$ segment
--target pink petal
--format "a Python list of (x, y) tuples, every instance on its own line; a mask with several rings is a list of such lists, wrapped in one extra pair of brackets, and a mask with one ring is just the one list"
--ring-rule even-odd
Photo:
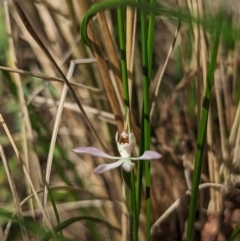
[(136, 164), (132, 163), (129, 159), (126, 159), (123, 164), (122, 166), (125, 171), (127, 172), (131, 172), (133, 169), (135, 165)]
[(94, 173), (95, 173), (99, 174), (104, 172), (118, 167), (122, 165), (124, 161), (122, 158), (121, 160), (119, 160), (113, 163), (109, 164), (102, 164), (98, 166), (98, 167), (94, 169)]
[(145, 151), (142, 156), (138, 157), (131, 157), (130, 160), (145, 160), (160, 159), (158, 158), (162, 157), (162, 155), (155, 151)]
[(72, 150), (77, 153), (88, 154), (94, 156), (95, 156), (111, 159), (117, 160), (118, 159), (122, 157), (117, 157), (111, 156), (107, 154), (99, 149), (94, 147), (79, 147)]

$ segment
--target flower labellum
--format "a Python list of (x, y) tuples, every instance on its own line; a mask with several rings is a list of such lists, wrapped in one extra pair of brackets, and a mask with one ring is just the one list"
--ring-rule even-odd
[(120, 157), (112, 156), (109, 155), (97, 148), (93, 147), (80, 147), (72, 150), (77, 153), (88, 154), (94, 156), (96, 156), (110, 159), (117, 160), (116, 162), (109, 164), (100, 164), (96, 169), (95, 167), (94, 172), (99, 174), (112, 169), (116, 168), (120, 166), (127, 172), (131, 172), (133, 169), (135, 165), (132, 161), (145, 160), (159, 159), (161, 156), (158, 152), (152, 151), (145, 151), (142, 156), (138, 157), (131, 157), (135, 143), (135, 137), (133, 133), (131, 132), (123, 131), (118, 140), (118, 131), (116, 134), (115, 139), (117, 144), (118, 150), (121, 156)]
[(132, 155), (133, 149), (135, 145), (135, 137), (133, 133), (128, 133), (125, 131), (124, 130), (120, 136), (119, 141), (118, 140), (118, 131), (116, 134), (115, 139), (117, 144), (118, 150), (121, 156), (121, 157), (128, 158)]

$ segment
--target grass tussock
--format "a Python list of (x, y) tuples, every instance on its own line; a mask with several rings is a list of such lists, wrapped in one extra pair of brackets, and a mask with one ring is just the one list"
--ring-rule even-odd
[[(239, 233), (239, 216), (240, 115), (239, 48), (240, 30), (239, 26), (240, 6), (239, 1), (207, 1), (197, 0), (154, 2), (111, 1), (95, 2), (67, 0), (49, 1), (45, 0), (23, 1), (19, 4), (17, 0), (5, 1), (0, 4), (0, 124), (0, 183), (1, 187), (0, 204), (0, 240), (8, 241), (15, 240), (117, 240), (161, 240), (165, 241), (194, 240), (235, 240)], [(127, 177), (121, 174), (121, 167), (99, 175), (92, 171), (100, 164), (112, 162), (100, 157), (76, 154), (72, 150), (77, 147), (92, 146), (100, 149), (113, 156), (119, 156), (115, 138), (116, 132), (120, 133), (128, 127), (136, 137), (135, 157), (149, 149), (162, 153), (162, 159), (143, 162), (137, 162), (133, 172)], [(129, 227), (135, 231), (129, 235)]]

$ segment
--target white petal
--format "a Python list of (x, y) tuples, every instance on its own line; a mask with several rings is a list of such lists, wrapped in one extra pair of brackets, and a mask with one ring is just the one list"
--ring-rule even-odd
[(77, 153), (88, 154), (94, 156), (96, 156), (106, 158), (117, 160), (118, 159), (122, 157), (117, 157), (111, 156), (107, 154), (99, 149), (94, 147), (78, 147), (80, 148), (76, 148), (72, 150)]
[[(121, 156), (122, 157), (127, 158), (131, 156), (133, 151), (133, 149), (135, 145), (135, 137), (133, 133), (131, 132), (129, 132), (128, 135), (128, 139), (129, 143), (119, 143), (118, 140), (118, 133), (117, 133), (115, 138), (117, 143), (118, 150)], [(121, 140), (121, 137), (120, 138)]]
[(135, 136), (131, 131), (129, 134), (129, 141), (134, 147), (136, 143), (136, 141)]
[(121, 157), (125, 158), (129, 158), (131, 156), (133, 148), (132, 149), (131, 145), (126, 143), (124, 144), (117, 143), (118, 150), (121, 156)]
[(130, 161), (129, 159), (125, 159), (123, 165), (122, 164), (123, 169), (127, 172), (131, 172), (133, 169), (135, 165), (135, 164)]
[(162, 157), (162, 155), (155, 151), (145, 151), (142, 156), (138, 157), (133, 157), (129, 158), (132, 160), (147, 160), (158, 159)]
[(113, 163), (109, 164), (101, 164), (96, 168), (94, 169), (94, 173), (95, 173), (99, 174), (104, 172), (118, 167), (122, 165), (124, 161), (122, 158), (121, 160), (119, 160)]

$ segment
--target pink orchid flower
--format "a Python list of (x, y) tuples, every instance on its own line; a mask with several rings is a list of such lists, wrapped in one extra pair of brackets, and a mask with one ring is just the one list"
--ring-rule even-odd
[(95, 173), (99, 174), (104, 172), (118, 167), (122, 165), (122, 168), (127, 172), (131, 172), (133, 169), (135, 165), (132, 161), (145, 160), (159, 159), (161, 156), (160, 154), (154, 151), (145, 151), (142, 156), (138, 157), (131, 157), (135, 143), (135, 137), (133, 133), (131, 132), (123, 131), (118, 141), (118, 131), (116, 134), (115, 139), (117, 144), (118, 150), (121, 156), (119, 157), (115, 156), (111, 156), (107, 154), (99, 149), (94, 147), (80, 147), (73, 149), (74, 152), (79, 153), (106, 158), (114, 160), (118, 160), (116, 162), (109, 164), (101, 164), (96, 168), (94, 169), (94, 173)]

